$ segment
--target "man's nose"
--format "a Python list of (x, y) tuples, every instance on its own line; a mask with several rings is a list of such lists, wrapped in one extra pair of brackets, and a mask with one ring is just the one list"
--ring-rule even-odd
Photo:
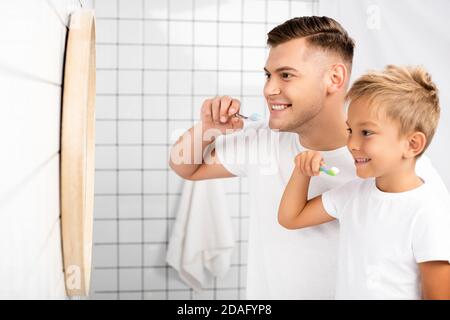
[(266, 83), (264, 87), (264, 92), (265, 96), (267, 96), (276, 95), (281, 93), (281, 90), (277, 84), (276, 81), (272, 81), (270, 78)]

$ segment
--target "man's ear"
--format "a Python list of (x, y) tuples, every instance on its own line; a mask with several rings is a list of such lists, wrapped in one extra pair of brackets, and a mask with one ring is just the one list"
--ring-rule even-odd
[(405, 151), (404, 156), (406, 158), (413, 158), (420, 154), (424, 149), (427, 143), (427, 139), (424, 133), (420, 132), (415, 132), (407, 136), (407, 147)]
[(344, 64), (340, 63), (339, 63), (332, 65), (329, 71), (328, 76), (329, 77), (328, 82), (328, 86), (327, 91), (329, 94), (334, 93), (342, 89), (346, 82), (347, 77), (348, 73), (347, 68)]

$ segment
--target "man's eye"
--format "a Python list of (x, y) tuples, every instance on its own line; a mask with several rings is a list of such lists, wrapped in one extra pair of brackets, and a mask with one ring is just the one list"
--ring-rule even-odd
[(365, 136), (369, 136), (373, 134), (373, 132), (366, 130), (362, 130), (362, 134)]
[(281, 73), (281, 78), (285, 79), (289, 79), (291, 76), (291, 74), (285, 73)]
[(347, 128), (347, 132), (350, 134), (352, 134), (352, 129), (351, 128)]
[(266, 79), (270, 79), (270, 75), (271, 76), (269, 73), (265, 73), (265, 77)]

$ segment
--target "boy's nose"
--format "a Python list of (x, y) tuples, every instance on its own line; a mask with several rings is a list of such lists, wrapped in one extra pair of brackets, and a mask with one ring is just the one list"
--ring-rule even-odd
[(359, 150), (359, 146), (355, 138), (354, 138), (350, 135), (348, 138), (347, 142), (347, 146), (350, 151), (355, 151)]

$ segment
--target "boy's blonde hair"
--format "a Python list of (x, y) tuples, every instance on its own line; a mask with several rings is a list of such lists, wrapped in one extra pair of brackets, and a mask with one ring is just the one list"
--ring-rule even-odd
[(382, 111), (390, 119), (398, 122), (400, 129), (399, 135), (404, 135), (418, 131), (423, 133), (426, 137), (427, 141), (423, 151), (417, 156), (420, 156), (430, 144), (438, 124), (440, 113), (438, 90), (431, 77), (422, 67), (414, 67), (410, 66), (402, 67), (392, 65), (388, 65), (382, 72), (376, 71), (369, 72), (356, 80), (347, 94), (347, 100), (352, 101), (362, 98), (367, 98), (370, 107), (375, 107), (376, 111)]

